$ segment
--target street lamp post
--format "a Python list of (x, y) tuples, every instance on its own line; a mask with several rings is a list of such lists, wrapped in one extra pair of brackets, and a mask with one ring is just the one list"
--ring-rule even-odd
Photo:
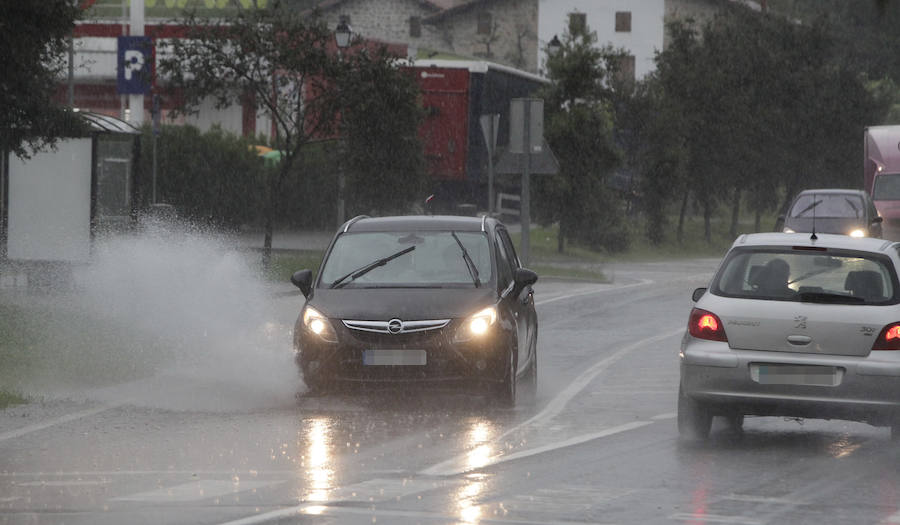
[[(343, 223), (345, 219), (345, 176), (343, 168), (343, 151), (338, 160), (338, 191), (337, 214), (337, 226), (340, 227)], [(352, 29), (348, 23), (344, 20), (340, 20), (334, 32), (338, 55), (338, 59), (342, 61), (342, 55), (343, 49), (347, 48), (350, 44), (352, 33)], [(345, 146), (345, 139), (341, 136), (341, 146)], [(342, 111), (340, 117), (341, 119), (345, 118)]]

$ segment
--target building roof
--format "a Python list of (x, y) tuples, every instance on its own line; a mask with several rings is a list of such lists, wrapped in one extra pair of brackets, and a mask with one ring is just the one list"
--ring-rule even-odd
[(140, 134), (140, 130), (131, 124), (123, 120), (103, 114), (88, 112), (80, 112), (79, 114), (84, 121), (89, 125), (92, 132), (111, 133)]

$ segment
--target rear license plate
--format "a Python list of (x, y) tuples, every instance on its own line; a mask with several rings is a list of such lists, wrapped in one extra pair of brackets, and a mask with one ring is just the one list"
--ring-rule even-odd
[(389, 350), (380, 349), (376, 350), (363, 350), (363, 363), (367, 366), (422, 366), (426, 365), (427, 357), (425, 350), (419, 350), (395, 349)]
[(752, 379), (760, 384), (777, 385), (837, 386), (842, 382), (843, 369), (835, 367), (822, 366), (763, 364), (751, 364), (750, 369)]

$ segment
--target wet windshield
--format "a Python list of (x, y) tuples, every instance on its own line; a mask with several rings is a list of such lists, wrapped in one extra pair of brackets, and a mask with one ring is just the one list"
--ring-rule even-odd
[(892, 265), (888, 259), (850, 253), (803, 250), (767, 249), (739, 250), (732, 251), (712, 286), (713, 293), (729, 297), (801, 301), (829, 296), (834, 302), (844, 302), (850, 304), (886, 304), (898, 302), (895, 296), (897, 278)]
[[(481, 282), (489, 282), (492, 276), (490, 247), (486, 233), (480, 232), (427, 231), (423, 232), (378, 232), (350, 233), (340, 235), (323, 266), (321, 284), (328, 287), (339, 278), (381, 258), (393, 255), (406, 248), (415, 247), (412, 251), (388, 261), (382, 266), (374, 268), (355, 279), (341, 283), (345, 288), (409, 286), (428, 286), (473, 287), (474, 283), (459, 243), (464, 246), (476, 269)], [(459, 241), (454, 238), (454, 232)]]
[(819, 194), (801, 195), (790, 210), (790, 217), (806, 217), (829, 218), (845, 217), (858, 218), (865, 213), (863, 200), (858, 195), (846, 194)]

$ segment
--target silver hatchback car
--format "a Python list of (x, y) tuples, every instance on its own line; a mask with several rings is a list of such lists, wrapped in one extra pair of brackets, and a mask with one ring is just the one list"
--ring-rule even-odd
[(708, 289), (697, 289), (680, 353), (681, 376), (678, 401), (678, 432), (687, 439), (705, 439), (709, 434), (713, 415), (726, 417), (735, 425), (742, 425), (744, 415), (780, 416), (853, 420), (891, 427), (893, 439), (900, 438), (900, 281), (900, 244), (877, 239), (829, 235), (767, 233), (744, 235), (737, 239), (721, 263)]

